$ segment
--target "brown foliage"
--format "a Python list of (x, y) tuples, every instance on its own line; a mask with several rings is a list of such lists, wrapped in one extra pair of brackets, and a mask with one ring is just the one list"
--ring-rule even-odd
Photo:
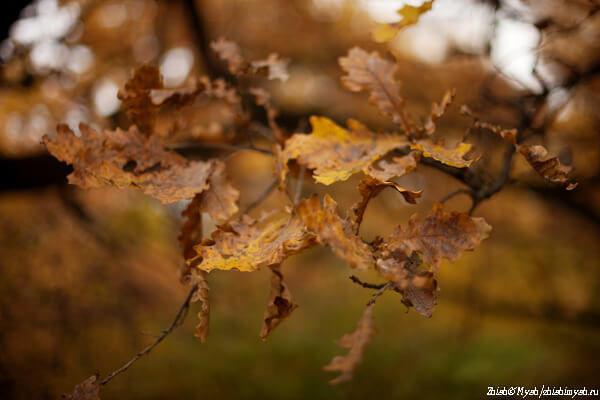
[(283, 279), (280, 265), (274, 265), (269, 267), (272, 273), (271, 278), (271, 284), (268, 303), (263, 318), (263, 323), (260, 334), (261, 340), (266, 340), (268, 336), (285, 318), (289, 317), (294, 310), (299, 306), (293, 302), (291, 294)]
[(348, 349), (348, 353), (343, 356), (337, 356), (332, 359), (330, 363), (323, 367), (324, 370), (329, 371), (340, 372), (340, 375), (329, 382), (332, 384), (338, 384), (352, 379), (355, 370), (362, 360), (365, 348), (375, 334), (375, 330), (373, 320), (373, 315), (374, 303), (365, 308), (363, 314), (359, 320), (357, 325), (356, 330), (341, 337), (338, 341), (338, 345), (343, 348)]

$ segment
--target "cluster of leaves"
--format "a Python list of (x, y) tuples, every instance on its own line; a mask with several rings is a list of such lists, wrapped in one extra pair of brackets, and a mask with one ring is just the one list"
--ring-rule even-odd
[[(119, 95), (133, 124), (126, 131), (121, 129), (98, 131), (82, 124), (79, 135), (62, 124), (54, 135), (45, 136), (44, 142), (52, 155), (74, 167), (68, 181), (83, 188), (106, 186), (135, 188), (165, 203), (191, 199), (183, 213), (184, 220), (179, 238), (187, 266), (182, 276), (194, 289), (189, 301), (201, 303), (196, 335), (202, 341), (206, 340), (209, 323), (208, 273), (214, 269), (252, 272), (267, 266), (272, 272), (271, 287), (260, 336), (263, 340), (297, 308), (283, 279), (281, 264), (290, 256), (316, 245), (326, 246), (353, 270), (374, 272), (383, 280), (383, 284), (369, 284), (353, 279), (362, 286), (377, 290), (360, 320), (356, 331), (343, 337), (339, 344), (349, 350), (347, 355), (334, 358), (325, 369), (341, 373), (332, 383), (350, 379), (361, 358), (366, 345), (374, 333), (373, 308), (377, 297), (389, 289), (399, 294), (404, 305), (427, 317), (432, 315), (437, 295), (437, 272), (443, 260), (456, 261), (464, 251), (472, 251), (489, 235), (491, 228), (484, 219), (470, 214), (445, 209), (442, 203), (436, 203), (427, 215), (414, 214), (406, 223), (399, 224), (391, 235), (367, 243), (360, 235), (360, 227), (369, 201), (388, 187), (397, 191), (408, 204), (417, 204), (422, 192), (402, 187), (394, 179), (411, 173), (423, 162), (459, 170), (468, 169), (475, 161), (472, 144), (461, 141), (448, 147), (435, 125), (454, 100), (454, 90), (447, 91), (440, 103), (433, 103), (430, 114), (418, 120), (407, 112), (393, 62), (359, 48), (354, 48), (338, 61), (343, 71), (342, 84), (351, 92), (366, 92), (370, 102), (391, 120), (395, 129), (389, 132), (376, 132), (357, 120), (349, 120), (344, 128), (325, 116), (310, 117), (311, 133), (289, 133), (277, 123), (277, 112), (266, 90), (253, 84), (255, 78), (266, 70), (268, 79), (287, 79), (286, 62), (273, 53), (266, 60), (247, 61), (235, 43), (220, 38), (211, 46), (228, 67), (227, 80), (202, 77), (176, 89), (166, 89), (157, 70), (149, 66), (140, 67)], [(238, 115), (240, 133), (247, 136), (251, 121), (258, 123), (257, 109), (263, 108), (272, 150), (250, 148), (271, 154), (275, 158), (277, 187), (290, 199), (285, 207), (254, 217), (238, 207), (240, 193), (228, 180), (225, 163), (219, 158), (190, 161), (173, 151), (153, 130), (154, 115), (164, 107), (182, 107), (200, 96), (225, 101)], [(327, 185), (346, 180), (354, 174), (363, 174), (358, 189), (360, 200), (346, 212), (339, 212), (336, 201), (328, 195), (293, 196), (288, 193), (288, 176), (294, 172), (292, 164), (301, 166), (300, 180), (306, 168), (318, 184)], [(544, 147), (520, 144), (517, 131), (486, 124), (475, 118), (473, 126), (489, 129), (503, 137), (546, 179), (572, 189), (575, 185), (568, 176), (568, 168), (548, 156)], [(218, 224), (209, 238), (202, 238), (202, 213), (208, 214)]]

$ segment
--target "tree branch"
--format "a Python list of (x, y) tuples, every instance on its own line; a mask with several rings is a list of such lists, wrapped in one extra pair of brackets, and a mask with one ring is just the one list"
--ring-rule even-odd
[(100, 385), (106, 385), (113, 379), (120, 374), (126, 371), (138, 360), (149, 353), (169, 335), (172, 331), (183, 323), (189, 309), (191, 301), (195, 293), (198, 289), (198, 285), (193, 285), (189, 291), (183, 303), (180, 307), (174, 319), (167, 329), (163, 330), (161, 334), (155, 339), (155, 341), (140, 351), (121, 367), (107, 375), (104, 379), (100, 381)]

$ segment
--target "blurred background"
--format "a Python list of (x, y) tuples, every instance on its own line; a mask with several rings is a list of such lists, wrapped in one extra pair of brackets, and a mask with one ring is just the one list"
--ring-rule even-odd
[[(81, 121), (101, 128), (129, 125), (116, 94), (136, 66), (146, 63), (158, 66), (168, 87), (179, 87), (196, 75), (220, 76), (224, 69), (208, 48), (220, 36), (236, 41), (250, 60), (275, 52), (290, 60), (287, 82), (258, 82), (272, 93), (284, 127), (305, 132), (308, 115), (326, 115), (340, 122), (351, 116), (383, 130), (391, 126), (364, 97), (342, 90), (337, 59), (355, 45), (398, 60), (398, 75), (410, 110), (421, 116), (450, 88), (457, 89), (457, 99), (438, 129), (450, 138), (464, 135), (470, 121), (459, 114), (459, 105), (467, 104), (487, 121), (521, 129), (529, 142), (543, 143), (565, 163), (573, 165), (580, 185), (573, 193), (548, 186), (525, 165), (516, 161), (510, 185), (475, 211), (494, 227), (491, 237), (457, 263), (441, 266), (439, 303), (431, 320), (405, 309), (398, 296), (388, 293), (376, 304), (375, 316), (377, 332), (353, 381), (332, 388), (322, 367), (341, 351), (334, 341), (353, 328), (371, 293), (350, 283), (348, 268), (324, 248), (315, 248), (285, 261), (286, 280), (299, 307), (263, 344), (258, 337), (269, 288), (269, 273), (211, 272), (211, 330), (208, 343), (202, 345), (193, 337), (194, 315), (159, 347), (102, 391), (105, 399), (224, 398), (300, 399), (373, 398), (482, 398), (490, 385), (600, 386), (600, 112), (600, 3), (590, 0), (436, 0), (431, 11), (388, 43), (376, 44), (370, 37), (375, 26), (399, 20), (396, 10), (406, 3), (417, 5), (422, 1), (368, 0), (41, 0), (2, 3), (0, 113), (0, 399), (54, 399), (96, 371), (105, 374), (119, 366), (167, 326), (187, 291), (178, 281), (182, 262), (177, 238), (183, 204), (166, 207), (136, 192), (109, 190), (82, 191), (66, 185), (67, 166), (51, 158), (40, 144), (41, 137), (63, 121), (76, 131)], [(370, 204), (362, 229), (365, 239), (385, 235), (415, 212), (424, 212), (460, 184), (425, 165), (400, 181), (404, 186), (425, 191), (419, 206), (407, 205), (397, 193), (385, 192)], [(201, 103), (158, 117), (157, 132), (168, 142), (236, 143), (231, 112), (221, 103)], [(251, 203), (272, 181), (273, 161), (264, 155), (246, 152), (227, 157), (228, 169), (241, 193), (242, 206)], [(496, 174), (501, 153), (500, 139), (478, 131), (468, 135), (487, 156), (475, 166), (483, 176)], [(356, 201), (358, 177), (327, 189), (345, 208)], [(457, 195), (447, 205), (454, 210), (468, 210), (470, 201)], [(323, 189), (307, 181), (304, 193), (323, 193)], [(282, 201), (274, 193), (263, 208)], [(203, 155), (222, 156), (217, 149)]]

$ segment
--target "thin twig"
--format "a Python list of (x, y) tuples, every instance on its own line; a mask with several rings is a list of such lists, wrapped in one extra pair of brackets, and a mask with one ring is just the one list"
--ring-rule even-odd
[(453, 191), (445, 195), (439, 202), (444, 203), (448, 201), (454, 197), (460, 194), (466, 194), (470, 196), (472, 199), (472, 191), (468, 189), (464, 188), (460, 188), (458, 189)]
[(275, 179), (274, 179), (264, 191), (260, 194), (258, 198), (253, 201), (252, 203), (248, 204), (242, 213), (242, 214), (246, 214), (255, 208), (263, 202), (273, 191), (277, 186), (279, 180)]
[(187, 314), (193, 296), (198, 289), (198, 285), (191, 286), (191, 288), (183, 303), (180, 307), (174, 319), (167, 329), (162, 331), (160, 335), (155, 340), (155, 341), (137, 353), (126, 363), (116, 370), (107, 375), (107, 377), (100, 381), (100, 385), (106, 385), (113, 379), (120, 374), (126, 371), (139, 359), (149, 353), (169, 335), (172, 331), (183, 323)]
[(352, 281), (352, 282), (357, 284), (363, 287), (363, 288), (372, 289), (381, 289), (388, 283), (376, 284), (365, 282), (361, 280), (357, 277), (353, 275), (348, 278)]
[(379, 289), (372, 295), (370, 299), (367, 303), (367, 307), (373, 305), (382, 294), (389, 289), (392, 289), (394, 286), (393, 282), (387, 282), (384, 286)]
[(300, 199), (302, 192), (304, 181), (304, 177), (306, 168), (305, 165), (301, 164), (300, 166), (300, 170), (298, 176), (294, 193), (293, 204), (295, 206), (297, 205)]

